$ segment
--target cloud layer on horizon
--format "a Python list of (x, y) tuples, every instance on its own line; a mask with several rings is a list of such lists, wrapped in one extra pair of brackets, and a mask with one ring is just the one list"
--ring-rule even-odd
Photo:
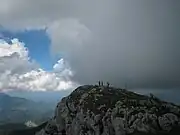
[(36, 0), (36, 2), (28, 0), (18, 0), (14, 1), (10, 0), (1, 0), (0, 9), (0, 18), (2, 26), (11, 31), (19, 31), (27, 29), (41, 29), (46, 28), (46, 31), (51, 40), (51, 52), (55, 55), (61, 53), (74, 71), (73, 80), (77, 81), (82, 84), (93, 83), (99, 80), (109, 81), (111, 83), (118, 86), (123, 86), (126, 82), (130, 88), (158, 88), (162, 89), (180, 88), (180, 84), (179, 80), (180, 76), (180, 63), (179, 59), (180, 55), (180, 26), (179, 28), (180, 20), (180, 1), (178, 0), (171, 1), (167, 0), (158, 0), (144, 1), (138, 0), (134, 1), (99, 0), (101, 1), (94, 0), (90, 1), (80, 0), (75, 1), (69, 0), (64, 1), (58, 0)]

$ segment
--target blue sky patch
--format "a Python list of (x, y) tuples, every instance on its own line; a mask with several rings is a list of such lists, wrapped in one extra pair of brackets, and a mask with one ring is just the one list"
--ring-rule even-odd
[(25, 45), (28, 49), (29, 50), (29, 54), (30, 58), (34, 60), (45, 70), (52, 70), (53, 65), (56, 63), (59, 58), (60, 57), (56, 57), (52, 56), (51, 51), (50, 44), (51, 42), (45, 31), (46, 30), (36, 30), (26, 31), (14, 33), (5, 30), (1, 30), (0, 32), (1, 34), (1, 38), (2, 38), (8, 42), (13, 38), (16, 38), (25, 43)]

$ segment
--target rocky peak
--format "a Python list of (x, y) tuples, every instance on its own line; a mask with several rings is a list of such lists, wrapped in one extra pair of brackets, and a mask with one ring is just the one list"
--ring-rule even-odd
[(157, 134), (170, 133), (176, 128), (180, 126), (180, 107), (170, 103), (162, 101), (153, 95), (147, 96), (142, 95), (123, 89), (106, 86), (90, 85), (85, 85), (77, 88), (68, 96), (63, 98), (58, 104), (55, 111), (55, 116), (50, 120), (45, 129), (42, 129), (41, 132), (38, 132), (37, 135), (53, 135), (57, 134), (76, 135), (117, 135), (136, 134), (136, 135), (141, 133), (146, 134)]

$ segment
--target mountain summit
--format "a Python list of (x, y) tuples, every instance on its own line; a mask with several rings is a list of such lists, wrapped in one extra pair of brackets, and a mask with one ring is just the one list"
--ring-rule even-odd
[(69, 96), (63, 98), (58, 104), (56, 108), (54, 117), (49, 121), (45, 128), (35, 134), (38, 135), (124, 135), (128, 134), (135, 135), (153, 135), (155, 134), (160, 135), (164, 134), (175, 135), (180, 133), (179, 126), (180, 128), (180, 107), (172, 103), (166, 102), (159, 99), (153, 95), (147, 96), (142, 95), (134, 93), (125, 89), (114, 88), (107, 86), (88, 85), (84, 85), (79, 87), (72, 92)]

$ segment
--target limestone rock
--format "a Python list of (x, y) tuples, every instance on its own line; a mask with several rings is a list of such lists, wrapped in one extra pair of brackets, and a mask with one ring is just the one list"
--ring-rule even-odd
[(40, 131), (36, 135), (95, 135), (121, 135), (132, 134), (136, 132), (149, 133), (155, 134), (162, 131), (169, 132), (176, 126), (180, 126), (180, 107), (176, 105), (162, 101), (154, 96), (149, 97), (147, 96), (141, 95), (122, 89), (115, 88), (111, 87), (102, 86), (84, 85), (86, 86), (81, 86), (76, 89), (68, 96), (62, 99), (58, 104), (55, 110), (55, 116), (48, 123), (45, 128)]
[(171, 113), (166, 113), (168, 114), (165, 114), (159, 117), (158, 120), (160, 125), (162, 129), (166, 131), (170, 131), (173, 127), (174, 126), (178, 124), (178, 117), (175, 115)]

